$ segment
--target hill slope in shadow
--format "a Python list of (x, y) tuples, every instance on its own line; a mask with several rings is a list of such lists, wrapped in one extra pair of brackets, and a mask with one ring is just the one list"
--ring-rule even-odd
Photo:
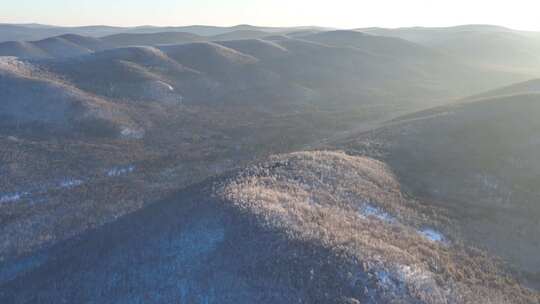
[[(119, 134), (122, 128), (135, 125), (127, 115), (123, 114), (121, 108), (97, 96), (86, 93), (66, 82), (32, 64), (8, 57), (2, 57), (0, 61), (0, 85), (2, 89), (0, 95), (3, 101), (0, 105), (2, 120), (2, 127), (8, 130), (13, 127), (26, 129), (27, 128), (36, 135), (42, 131), (49, 132), (59, 131), (68, 133), (72, 131), (86, 133), (90, 135), (108, 135)], [(39, 125), (47, 126), (50, 130), (39, 130)]]
[(339, 303), (468, 303), (487, 300), (502, 303), (529, 303), (538, 299), (536, 295), (518, 286), (500, 265), (478, 252), (462, 247), (447, 233), (443, 239), (432, 238), (425, 228), (437, 229), (438, 219), (427, 220), (424, 215), (430, 209), (418, 209), (416, 203), (405, 198), (396, 179), (384, 164), (369, 158), (349, 156), (339, 152), (302, 152), (276, 156), (240, 171), (208, 181), (177, 193), (170, 198), (82, 236), (31, 256), (5, 264), (0, 273), (0, 299), (12, 303), (22, 303), (30, 301), (53, 302), (63, 299), (71, 302), (98, 301), (102, 303), (134, 302), (157, 303), (172, 301), (218, 303), (289, 303), (296, 302)]
[[(371, 155), (387, 162), (398, 175), (400, 180), (414, 195), (427, 198), (437, 205), (446, 209), (459, 224), (470, 243), (477, 244), (510, 262), (518, 269), (529, 273), (532, 284), (538, 284), (540, 261), (535, 253), (540, 249), (535, 239), (539, 232), (537, 219), (540, 211), (536, 203), (539, 195), (537, 187), (540, 170), (536, 160), (539, 124), (536, 118), (540, 113), (540, 95), (528, 91), (533, 82), (512, 86), (513, 95), (476, 99), (455, 105), (441, 107), (402, 117), (390, 122), (388, 126), (342, 141), (336, 145), (358, 153)], [(519, 88), (526, 89), (523, 94), (517, 93)], [(509, 92), (508, 88), (494, 92)]]

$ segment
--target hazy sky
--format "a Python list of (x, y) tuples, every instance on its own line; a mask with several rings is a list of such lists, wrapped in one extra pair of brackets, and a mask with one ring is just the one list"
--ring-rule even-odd
[(504, 25), (518, 29), (533, 30), (540, 30), (540, 0), (367, 0), (333, 0), (329, 1), (305, 0), (141, 0), (0, 0), (0, 22), (17, 23), (33, 22), (60, 25), (79, 25), (102, 24), (127, 26), (148, 24), (157, 25), (178, 25), (197, 24), (220, 25), (250, 24), (271, 26), (316, 25), (346, 28), (367, 27), (371, 26), (394, 27), (419, 25), (424, 26), (444, 26), (475, 23)]

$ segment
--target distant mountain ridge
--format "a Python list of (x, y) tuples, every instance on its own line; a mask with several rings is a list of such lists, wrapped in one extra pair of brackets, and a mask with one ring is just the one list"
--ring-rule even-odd
[(105, 26), (100, 25), (92, 26), (66, 27), (42, 25), (6, 24), (0, 24), (0, 42), (11, 41), (22, 41), (41, 40), (49, 37), (67, 34), (73, 34), (92, 37), (96, 38), (123, 33), (142, 34), (147, 33), (170, 32), (184, 32), (204, 36), (211, 36), (224, 34), (235, 31), (242, 30), (252, 30), (277, 33), (278, 32), (288, 32), (309, 29), (323, 30), (326, 28), (312, 26), (300, 27), (262, 27), (247, 25), (240, 25), (228, 27), (198, 25), (184, 26), (147, 26), (127, 27)]
[[(524, 76), (464, 64), (430, 48), (398, 38), (374, 36), (353, 31), (308, 32), (292, 37), (284, 35), (251, 39), (206, 41), (217, 36), (206, 37), (182, 33), (127, 34), (96, 38), (70, 34), (33, 42), (0, 44), (0, 54), (29, 59), (28, 65), (51, 73), (77, 89), (122, 107), (132, 107), (138, 104), (235, 104), (270, 110), (280, 106), (280, 111), (303, 110), (312, 107), (326, 109), (361, 108), (370, 104), (381, 109), (416, 108), (436, 105), (451, 99), (484, 91), (490, 88), (523, 80)], [(257, 37), (267, 33), (248, 31), (248, 35)], [(240, 31), (227, 34), (237, 37), (247, 33)], [(138, 42), (139, 46), (124, 46)]]
[(267, 37), (273, 35), (273, 33), (256, 30), (235, 30), (230, 32), (209, 36), (204, 36), (186, 32), (169, 31), (165, 32), (133, 33), (123, 33), (111, 35), (99, 38), (74, 34), (65, 34), (36, 41), (14, 41), (0, 42), (0, 56), (12, 56), (27, 59), (60, 58), (67, 57), (73, 57), (108, 49), (130, 46), (146, 46), (169, 45), (208, 41), (221, 41), (236, 40), (255, 39)]
[(66, 35), (56, 36), (37, 41), (22, 42), (20, 41), (11, 41), (0, 43), (0, 56), (11, 56), (26, 59), (35, 59), (54, 58), (71, 57), (83, 55), (111, 48), (114, 46), (105, 41), (95, 38), (71, 34), (64, 34)]
[(521, 31), (493, 25), (463, 25), (454, 27), (432, 28), (417, 27), (392, 29), (380, 28), (372, 28), (358, 29), (358, 31), (375, 35), (400, 38), (426, 46), (455, 57), (459, 60), (470, 64), (490, 66), (496, 69), (504, 70), (527, 74), (532, 78), (540, 76), (540, 32)]

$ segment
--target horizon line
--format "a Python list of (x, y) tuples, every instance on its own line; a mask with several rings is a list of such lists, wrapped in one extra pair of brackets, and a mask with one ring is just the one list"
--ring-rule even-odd
[(145, 24), (137, 25), (123, 25), (101, 24), (69, 25), (61, 25), (49, 23), (31, 22), (0, 22), (0, 25), (25, 26), (38, 26), (64, 28), (104, 27), (123, 28), (127, 29), (132, 28), (152, 27), (157, 28), (168, 28), (191, 27), (197, 27), (195, 26), (206, 27), (229, 28), (235, 27), (248, 26), (260, 28), (310, 28), (321, 28), (343, 30), (379, 28), (384, 29), (396, 29), (419, 28), (452, 28), (468, 26), (483, 26), (498, 27), (516, 31), (533, 32), (540, 32), (540, 30), (519, 29), (514, 27), (497, 24), (481, 23), (470, 23), (447, 25), (434, 26), (422, 25), (412, 25), (392, 27), (386, 26), (363, 26), (347, 28), (331, 26), (317, 25), (286, 25), (282, 26), (272, 25), (257, 25), (246, 23), (241, 23), (230, 25), (206, 24), (190, 24), (180, 25), (182, 24), (168, 25)]

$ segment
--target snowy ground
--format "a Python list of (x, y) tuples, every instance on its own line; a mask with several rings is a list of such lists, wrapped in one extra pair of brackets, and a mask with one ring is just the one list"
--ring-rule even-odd
[[(0, 193), (0, 204), (14, 203), (29, 198), (35, 201), (40, 201), (39, 197), (45, 195), (48, 191), (63, 189), (68, 190), (82, 185), (87, 182), (91, 182), (91, 178), (75, 178), (71, 177), (52, 183), (44, 183), (38, 187), (34, 187), (30, 189), (23, 190), (16, 192)], [(136, 165), (127, 165), (123, 166), (118, 166), (106, 170), (105, 175), (106, 177), (111, 178), (124, 176), (134, 172), (136, 169)]]

